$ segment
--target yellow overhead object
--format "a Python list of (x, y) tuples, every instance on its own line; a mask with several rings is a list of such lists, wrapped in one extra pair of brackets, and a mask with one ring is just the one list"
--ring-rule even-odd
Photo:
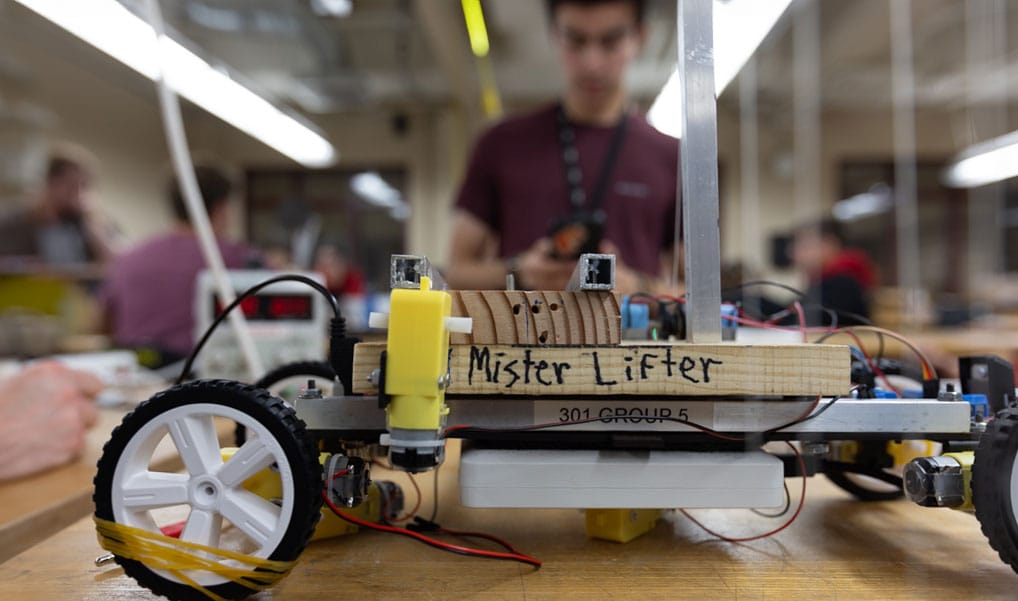
[(461, 5), (472, 51), (477, 58), (484, 58), (489, 54), (490, 46), (484, 16), (480, 0), (461, 0)]
[(489, 118), (501, 116), (503, 109), (490, 55), (490, 44), (482, 7), (481, 0), (461, 0), (461, 5), (472, 53), (476, 58), (476, 62), (480, 91), (480, 101), (484, 115)]

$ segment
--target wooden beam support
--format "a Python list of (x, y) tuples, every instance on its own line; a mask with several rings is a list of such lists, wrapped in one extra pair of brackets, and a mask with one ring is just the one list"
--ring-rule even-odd
[[(448, 394), (477, 395), (619, 395), (664, 396), (802, 396), (847, 394), (850, 387), (850, 356), (848, 347), (837, 345), (751, 345), (729, 344), (642, 343), (608, 346), (525, 346), (472, 344), (451, 346), (450, 369), (452, 379)], [(354, 362), (354, 392), (373, 395), (378, 391), (368, 380), (371, 371), (379, 367), (380, 354), (385, 348), (385, 343), (363, 343), (356, 346)]]

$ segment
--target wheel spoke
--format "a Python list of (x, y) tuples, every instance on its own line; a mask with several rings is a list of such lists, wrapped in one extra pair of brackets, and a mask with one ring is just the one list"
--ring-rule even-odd
[(217, 475), (220, 481), (227, 487), (231, 488), (237, 486), (263, 469), (271, 465), (275, 460), (271, 450), (260, 438), (254, 438), (247, 441), (219, 470)]
[(218, 548), (222, 524), (222, 516), (211, 511), (193, 508), (188, 517), (180, 536), (180, 540)]
[(248, 491), (241, 489), (225, 492), (221, 504), (220, 509), (223, 516), (232, 523), (259, 546), (264, 545), (278, 526), (281, 510), (274, 504)]
[(188, 501), (187, 483), (189, 479), (188, 475), (162, 472), (144, 472), (129, 479), (121, 491), (120, 501), (123, 506), (135, 509), (148, 509), (183, 504)]
[(214, 473), (222, 463), (220, 448), (213, 418), (207, 415), (187, 415), (168, 424), (168, 430), (187, 470), (192, 476), (209, 474)]

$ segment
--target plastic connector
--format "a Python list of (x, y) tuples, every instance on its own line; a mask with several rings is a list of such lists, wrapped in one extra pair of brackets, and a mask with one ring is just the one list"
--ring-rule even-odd
[(414, 516), (412, 523), (406, 525), (406, 529), (416, 532), (433, 532), (438, 530), (442, 527), (437, 523), (418, 516)]
[(330, 320), (329, 343), (329, 363), (342, 385), (344, 396), (353, 395), (353, 370), (354, 348), (356, 344), (360, 342), (359, 338), (347, 336), (345, 319), (341, 316)]

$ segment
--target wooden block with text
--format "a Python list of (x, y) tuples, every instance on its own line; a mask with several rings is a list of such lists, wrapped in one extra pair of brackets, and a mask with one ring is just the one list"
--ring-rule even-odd
[[(850, 387), (850, 354), (847, 346), (802, 344), (774, 345), (660, 343), (642, 342), (637, 344), (548, 346), (491, 344), (456, 344), (451, 346), (450, 361), (451, 384), (447, 393), (461, 395), (523, 395), (546, 396), (575, 395), (710, 396), (806, 396), (847, 394)], [(385, 348), (385, 343), (363, 343), (356, 346), (354, 362), (354, 392), (372, 395), (378, 391), (368, 380), (371, 371), (379, 367), (380, 354)]]

